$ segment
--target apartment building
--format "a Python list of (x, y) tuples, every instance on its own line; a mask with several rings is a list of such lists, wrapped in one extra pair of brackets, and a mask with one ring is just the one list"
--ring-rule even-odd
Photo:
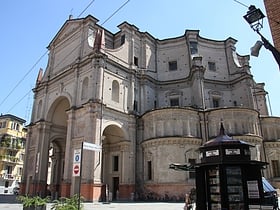
[(0, 175), (1, 179), (5, 180), (6, 179), (22, 181), (21, 180), (23, 173), (23, 163), (25, 151), (26, 136), (27, 130), (24, 124), (26, 121), (16, 116), (9, 114), (0, 115)]

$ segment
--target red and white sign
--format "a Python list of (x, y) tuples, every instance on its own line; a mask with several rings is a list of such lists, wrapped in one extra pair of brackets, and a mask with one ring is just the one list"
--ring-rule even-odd
[(73, 165), (73, 176), (80, 176), (80, 163), (76, 163), (74, 164)]

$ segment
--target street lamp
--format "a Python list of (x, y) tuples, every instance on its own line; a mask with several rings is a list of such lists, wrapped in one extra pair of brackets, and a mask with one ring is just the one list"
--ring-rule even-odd
[(262, 41), (257, 41), (257, 42), (251, 49), (251, 55), (258, 57), (259, 51), (262, 45), (264, 45), (265, 48), (271, 51), (280, 69), (280, 54), (278, 50), (260, 33), (260, 31), (263, 27), (263, 19), (265, 16), (260, 9), (258, 9), (253, 5), (251, 5), (246, 15), (243, 16), (246, 21), (248, 22), (252, 29), (260, 35)]
[(246, 15), (243, 16), (244, 18), (250, 25), (253, 30), (258, 32), (263, 26), (263, 19), (265, 16), (260, 9), (258, 9), (253, 5), (252, 4), (249, 8), (249, 10)]

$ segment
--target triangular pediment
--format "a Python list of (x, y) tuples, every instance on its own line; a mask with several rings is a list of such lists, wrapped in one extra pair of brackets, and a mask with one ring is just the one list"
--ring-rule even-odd
[(88, 16), (84, 18), (72, 19), (68, 19), (63, 25), (50, 43), (48, 47), (48, 48), (53, 45), (55, 45), (66, 38), (74, 33), (75, 33), (75, 31), (79, 30), (82, 24), (86, 21), (93, 22), (91, 23), (96, 24), (98, 21), (99, 20), (90, 15), (88, 15)]

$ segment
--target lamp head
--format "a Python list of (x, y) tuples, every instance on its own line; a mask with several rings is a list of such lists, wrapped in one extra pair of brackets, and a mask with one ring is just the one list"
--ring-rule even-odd
[(260, 50), (263, 44), (263, 42), (261, 41), (257, 41), (253, 47), (251, 47), (250, 51), (251, 49), (251, 55), (257, 57), (258, 57)]
[(260, 9), (258, 9), (253, 5), (251, 5), (246, 15), (243, 16), (246, 21), (250, 24), (251, 28), (255, 31), (259, 31), (263, 26), (263, 19), (265, 16)]

